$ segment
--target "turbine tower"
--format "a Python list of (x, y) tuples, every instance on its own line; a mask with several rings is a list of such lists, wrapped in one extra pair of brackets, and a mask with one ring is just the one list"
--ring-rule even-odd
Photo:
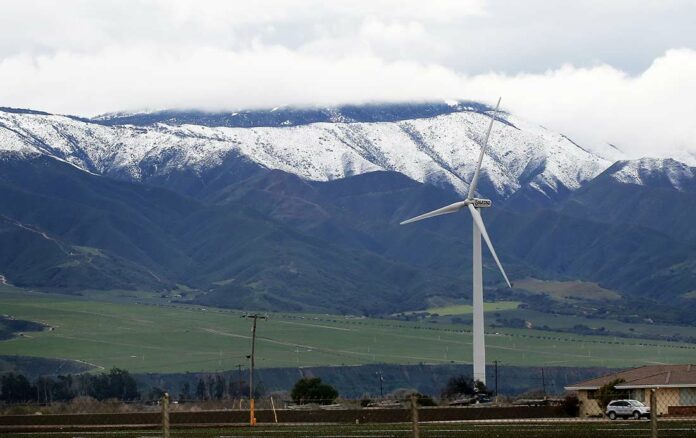
[(487, 147), (493, 124), (497, 115), (500, 102), (499, 98), (486, 133), (485, 139), (482, 145), (474, 175), (469, 187), (468, 195), (466, 199), (438, 209), (401, 222), (402, 225), (446, 214), (454, 213), (464, 208), (468, 208), (473, 220), (473, 269), (472, 273), (473, 279), (473, 368), (474, 380), (486, 384), (483, 294), (481, 236), (484, 239), (507, 285), (512, 287), (498, 258), (481, 217), (479, 209), (491, 207), (492, 203), (489, 199), (476, 198), (475, 193), (479, 178), (483, 158)]

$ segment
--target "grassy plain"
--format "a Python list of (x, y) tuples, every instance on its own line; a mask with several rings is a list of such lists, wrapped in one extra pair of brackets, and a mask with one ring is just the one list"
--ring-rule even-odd
[[(429, 308), (425, 311), (431, 314), (436, 314), (444, 316), (470, 314), (474, 311), (472, 305), (460, 304), (458, 305), (453, 305)], [(516, 309), (521, 302), (515, 301), (499, 301), (497, 302), (492, 302), (484, 303), (484, 312), (493, 312)]]
[(514, 287), (525, 290), (534, 294), (546, 294), (556, 299), (607, 300), (616, 300), (622, 298), (618, 292), (608, 289), (603, 288), (595, 283), (580, 281), (576, 280), (572, 281), (561, 281), (541, 280), (533, 278), (528, 278), (514, 281)]
[[(77, 297), (31, 292), (0, 285), (0, 313), (43, 323), (53, 329), (40, 332), (30, 332), (0, 343), (0, 355), (22, 355), (79, 360), (99, 368), (121, 367), (134, 372), (171, 372), (228, 370), (246, 362), (250, 340), (250, 322), (242, 317), (243, 312), (187, 305), (159, 304), (129, 304), (121, 302), (93, 301)], [(334, 315), (273, 313), (268, 321), (258, 321), (257, 363), (259, 367), (283, 367), (321, 365), (355, 365), (371, 363), (434, 364), (471, 362), (471, 336), (468, 325), (427, 322), (413, 322)], [(696, 355), (696, 345), (635, 339), (582, 336), (533, 330), (495, 328), (487, 332), (487, 360), (499, 360), (508, 365), (535, 366), (600, 366), (623, 367), (653, 363), (687, 363)]]
[(607, 331), (631, 335), (628, 337), (646, 337), (646, 338), (679, 336), (696, 338), (696, 326), (686, 326), (648, 323), (646, 322), (638, 323), (626, 322), (610, 319), (589, 318), (578, 315), (568, 315), (552, 314), (529, 309), (516, 309), (497, 312), (493, 315), (488, 316), (487, 323), (493, 323), (497, 317), (508, 319), (517, 318), (528, 321), (536, 328), (547, 326), (553, 329), (571, 329), (578, 324), (597, 330), (603, 328)]

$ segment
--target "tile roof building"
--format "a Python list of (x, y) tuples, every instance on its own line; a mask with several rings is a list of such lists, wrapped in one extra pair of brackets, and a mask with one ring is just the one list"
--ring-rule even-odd
[(657, 409), (652, 410), (659, 415), (696, 414), (696, 365), (685, 364), (683, 365), (652, 365), (629, 369), (576, 383), (564, 388), (569, 391), (576, 391), (581, 402), (581, 416), (594, 416), (603, 414), (602, 409), (595, 398), (596, 391), (604, 385), (619, 379), (624, 381), (614, 386), (621, 397), (638, 400), (648, 405), (650, 401), (650, 391), (654, 388), (657, 392)]

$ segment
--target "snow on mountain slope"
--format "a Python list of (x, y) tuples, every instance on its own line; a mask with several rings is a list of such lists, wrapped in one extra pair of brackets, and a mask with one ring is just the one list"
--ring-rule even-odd
[[(176, 169), (189, 168), (199, 172), (218, 165), (232, 152), (266, 167), (288, 171), (310, 180), (330, 180), (377, 170), (388, 170), (400, 172), (418, 181), (452, 185), (459, 193), (466, 193), (480, 148), (479, 144), (490, 120), (488, 115), (475, 111), (462, 111), (425, 118), (369, 123), (312, 123), (296, 126), (239, 128), (157, 124), (149, 126), (115, 125), (107, 126), (63, 116), (0, 111), (0, 149), (26, 154), (47, 154), (67, 161), (88, 171), (140, 180), (154, 174), (166, 174)], [(527, 185), (550, 196), (563, 188), (575, 189), (608, 167), (608, 161), (584, 150), (565, 137), (506, 114), (501, 114), (504, 123), (497, 123), (491, 137), (489, 152), (484, 160), (484, 174), (496, 193), (482, 193), (489, 196), (508, 196)]]
[(611, 172), (611, 177), (616, 180), (625, 184), (650, 185), (673, 188), (682, 191), (693, 191), (696, 187), (696, 167), (691, 167), (673, 159), (642, 158), (637, 160), (621, 161), (612, 166)]

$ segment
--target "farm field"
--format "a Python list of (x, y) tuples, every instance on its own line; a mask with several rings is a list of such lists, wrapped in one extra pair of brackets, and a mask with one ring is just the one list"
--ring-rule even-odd
[[(577, 325), (583, 325), (596, 330), (603, 328), (608, 331), (629, 334), (633, 337), (648, 336), (648, 337), (659, 336), (667, 337), (674, 336), (696, 337), (696, 327), (664, 324), (632, 323), (609, 319), (588, 318), (577, 315), (560, 315), (541, 312), (530, 309), (514, 309), (497, 312), (501, 318), (519, 318), (531, 322), (533, 326), (538, 328), (546, 325), (551, 328), (564, 329), (569, 329)], [(494, 323), (497, 314), (486, 322)]]
[(616, 300), (620, 299), (621, 295), (615, 291), (603, 288), (595, 283), (580, 281), (561, 281), (541, 280), (533, 278), (515, 280), (514, 285), (516, 288), (523, 289), (533, 294), (546, 294), (556, 299), (573, 299)]
[[(644, 337), (652, 339), (656, 337), (672, 337), (679, 336), (696, 338), (696, 326), (687, 326), (649, 323), (645, 322), (639, 323), (632, 323), (609, 319), (590, 318), (577, 315), (565, 315), (548, 313), (526, 308), (514, 308), (516, 309), (487, 310), (492, 313), (487, 316), (486, 325), (495, 325), (497, 320), (508, 320), (517, 319), (528, 321), (536, 330), (546, 326), (553, 330), (569, 330), (579, 324), (598, 331), (603, 328), (612, 334), (609, 338), (614, 338), (613, 333), (630, 337)], [(471, 313), (451, 314), (453, 315), (442, 314), (438, 317), (432, 317), (441, 322), (451, 321), (452, 317), (457, 317), (466, 324), (471, 322)]]
[[(30, 292), (8, 287), (0, 287), (0, 313), (45, 324), (52, 329), (28, 333), (0, 343), (0, 355), (24, 355), (78, 360), (99, 368), (121, 367), (132, 372), (172, 372), (229, 370), (246, 361), (250, 339), (250, 322), (242, 317), (244, 312), (187, 305), (157, 304), (132, 304), (104, 301), (91, 301), (78, 297)], [(333, 315), (272, 313), (268, 321), (259, 321), (257, 344), (257, 363), (259, 367), (281, 367), (331, 365), (354, 365), (374, 363), (419, 364), (471, 363), (471, 337), (469, 325), (402, 321)], [(488, 361), (499, 360), (508, 365), (533, 366), (592, 366), (625, 367), (659, 362), (682, 363), (692, 361), (696, 351), (696, 345), (635, 339), (583, 336), (532, 330), (495, 328), (487, 331)]]
[[(425, 311), (431, 314), (436, 314), (445, 316), (471, 314), (473, 313), (473, 306), (466, 304), (460, 304), (458, 305), (453, 305), (429, 308)], [(516, 309), (521, 302), (515, 301), (500, 301), (498, 302), (494, 302), (484, 303), (484, 312), (493, 312)]]

